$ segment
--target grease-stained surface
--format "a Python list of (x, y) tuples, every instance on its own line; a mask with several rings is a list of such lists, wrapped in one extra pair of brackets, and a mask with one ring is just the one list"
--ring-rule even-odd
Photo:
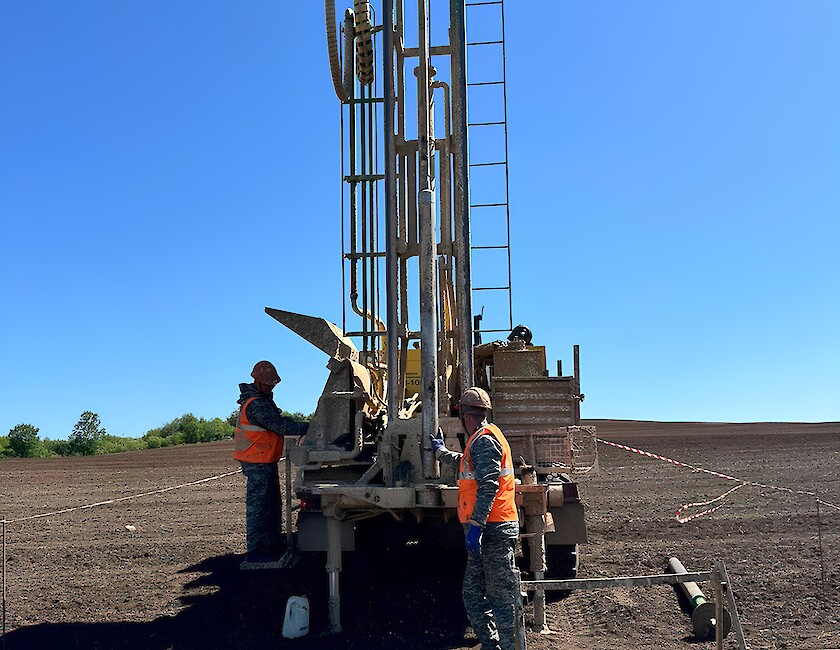
[[(348, 565), (344, 574), (343, 635), (321, 636), (326, 627), (326, 578), (320, 567), (303, 564), (289, 571), (244, 572), (237, 569), (244, 549), (244, 478), (236, 475), (162, 493), (6, 525), (6, 649), (71, 648), (189, 649), (235, 648), (458, 649), (476, 646), (460, 605), (460, 556), (424, 553), (419, 549)], [(662, 573), (670, 556), (677, 556), (689, 570), (709, 570), (717, 557), (726, 562), (749, 647), (756, 649), (840, 649), (840, 510), (817, 505), (813, 496), (748, 485), (732, 493), (715, 512), (680, 525), (673, 514), (684, 503), (711, 500), (733, 486), (732, 482), (601, 444), (600, 472), (582, 483), (591, 542), (581, 550), (580, 577), (610, 577)], [(596, 421), (600, 437), (756, 483), (816, 493), (825, 501), (840, 505), (840, 424), (672, 424)], [(7, 460), (0, 462), (0, 514), (9, 520), (148, 492), (236, 470), (229, 441), (88, 458)], [(580, 592), (548, 605), (548, 619), (554, 635), (529, 637), (529, 648), (579, 650), (713, 648), (714, 643), (697, 644), (672, 588), (663, 586)], [(308, 593), (312, 603), (311, 635), (289, 642), (280, 636), (286, 597)], [(731, 634), (724, 647), (737, 647)], [(700, 586), (711, 596), (711, 585)]]

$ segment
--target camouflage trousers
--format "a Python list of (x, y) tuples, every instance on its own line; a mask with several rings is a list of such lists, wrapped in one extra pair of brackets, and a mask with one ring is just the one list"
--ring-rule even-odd
[(280, 550), (282, 537), (281, 531), (282, 505), (280, 497), (278, 467), (277, 463), (255, 463), (241, 462), (242, 470), (247, 479), (246, 498), (246, 544), (248, 554), (276, 554)]
[(482, 650), (514, 650), (520, 600), (519, 587), (519, 574), (515, 564), (514, 551), (515, 539), (507, 536), (489, 534), (487, 530), (482, 538), (480, 558), (468, 556), (462, 591), (464, 604), (471, 624), (480, 642)]

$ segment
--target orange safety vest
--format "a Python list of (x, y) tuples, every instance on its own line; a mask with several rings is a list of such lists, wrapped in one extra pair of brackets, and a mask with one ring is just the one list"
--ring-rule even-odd
[(246, 414), (247, 406), (257, 397), (252, 397), (242, 404), (234, 433), (234, 459), (251, 463), (275, 463), (283, 456), (284, 437), (271, 431), (249, 422)]
[(499, 428), (492, 423), (475, 431), (467, 442), (465, 451), (461, 459), (458, 481), (459, 494), (458, 499), (458, 515), (461, 522), (466, 523), (470, 520), (476, 501), (478, 486), (473, 470), (470, 453), (473, 441), (482, 435), (493, 435), (502, 447), (501, 467), (499, 477), (499, 487), (486, 522), (495, 522), (518, 521), (518, 515), (515, 503), (515, 478), (510, 447)]

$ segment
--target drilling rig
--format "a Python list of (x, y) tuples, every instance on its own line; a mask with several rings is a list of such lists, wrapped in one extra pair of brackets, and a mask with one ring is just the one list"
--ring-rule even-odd
[[(333, 0), (325, 0), (325, 22), (332, 83), (341, 106), (342, 226), (344, 303), (341, 327), (319, 317), (266, 307), (268, 314), (327, 354), (329, 375), (306, 435), (286, 456), (295, 467), (292, 492), (301, 502), (294, 539), (298, 550), (325, 552), (329, 591), (329, 631), (341, 631), (340, 579), (343, 554), (352, 553), (373, 537), (388, 537), (394, 544), (463, 545), (463, 534), (457, 518), (456, 476), (436, 463), (429, 438), (442, 428), (448, 449), (462, 450), (465, 442), (456, 407), (463, 389), (475, 385), (485, 387), (493, 397), (493, 421), (502, 428), (518, 463), (516, 497), (521, 517), (523, 569), (537, 579), (575, 577), (578, 544), (586, 541), (584, 512), (575, 477), (597, 466), (594, 428), (580, 425), (579, 351), (574, 347), (574, 374), (548, 376), (545, 347), (532, 344), (530, 329), (513, 325), (510, 274), (510, 217), (507, 193), (507, 121), (504, 61), (504, 1), (416, 0), (407, 12), (406, 0), (357, 1), (339, 17)], [(500, 78), (467, 78), (467, 57), (482, 50), (500, 53)], [(490, 90), (502, 99), (500, 116), (469, 122), (468, 96)], [(467, 13), (480, 10), (495, 13), (499, 33), (467, 41)], [(501, 160), (470, 159), (471, 141), (496, 130)], [(498, 254), (492, 265), (502, 281), (479, 286), (473, 280), (479, 256), (489, 252)], [(474, 241), (470, 214), (500, 214), (489, 234), (499, 241)], [(492, 293), (503, 296), (494, 327), (472, 311), (477, 295), (488, 305)], [(471, 176), (494, 167), (502, 180), (471, 183)], [(483, 191), (503, 187), (503, 198), (483, 198)], [(544, 595), (537, 591), (534, 607), (544, 607)], [(432, 34), (431, 25), (449, 27)], [(485, 16), (476, 25), (493, 21)]]

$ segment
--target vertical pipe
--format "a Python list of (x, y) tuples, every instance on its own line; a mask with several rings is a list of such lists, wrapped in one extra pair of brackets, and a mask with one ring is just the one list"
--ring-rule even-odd
[(396, 419), (399, 406), (398, 394), (400, 370), (398, 350), (398, 320), (397, 301), (398, 291), (397, 238), (395, 162), (394, 107), (393, 32), (394, 28), (393, 15), (393, 0), (383, 0), (383, 53), (382, 57), (384, 97), (384, 125), (385, 135), (384, 144), (385, 166), (384, 172), (385, 212), (386, 235), (387, 239), (386, 254), (387, 366), (388, 370), (386, 390), (389, 420)]
[[(350, 231), (349, 235), (351, 255), (357, 252), (358, 226), (358, 214), (357, 183), (354, 179), (357, 173), (357, 158), (356, 145), (357, 141), (356, 126), (355, 82), (352, 72), (354, 65), (355, 51), (353, 39), (354, 29), (354, 15), (351, 9), (346, 9), (344, 21), (345, 45), (345, 56), (344, 60), (345, 72), (349, 70), (350, 74), (346, 75), (348, 99), (349, 122), (348, 126), (349, 170)], [(350, 256), (350, 296), (351, 306), (354, 312), (358, 313), (357, 301), (358, 299), (357, 256)]]
[(438, 336), (437, 297), (435, 289), (436, 269), (436, 230), (434, 226), (435, 202), (434, 191), (428, 188), (420, 190), (418, 198), (420, 215), (420, 238), (421, 284), (420, 298), (421, 334), (422, 422), (422, 459), (425, 478), (435, 478), (435, 464), (431, 444), (430, 435), (434, 435), (438, 428)]
[[(340, 190), (340, 217), (339, 224), (341, 236), (341, 306), (342, 316), (341, 323), (342, 331), (347, 331), (346, 308), (347, 303), (345, 296), (348, 288), (347, 281), (347, 266), (345, 262), (345, 254), (347, 250), (346, 220), (347, 216), (345, 192), (345, 149), (346, 145), (345, 134), (345, 111), (344, 106), (349, 96), (349, 90), (345, 92), (345, 98), (339, 108), (340, 172), (339, 184)], [(349, 89), (352, 81), (352, 74), (349, 75), (349, 84), (347, 74), (345, 74), (345, 83), (344, 88)], [(343, 25), (341, 33), (345, 41), (345, 49), (347, 46), (347, 40), (344, 36)], [(343, 61), (347, 58), (346, 54), (339, 61), (343, 67)]]
[[(378, 210), (377, 195), (378, 185), (376, 181), (371, 180), (369, 188), (370, 221), (369, 232), (369, 251), (371, 255), (368, 262), (370, 290), (369, 307), (370, 328), (372, 332), (380, 330), (379, 324), (381, 321), (379, 317), (379, 290), (377, 270), (378, 261), (374, 254), (377, 250), (377, 242)], [(371, 102), (367, 105), (368, 113), (369, 133), (368, 137), (369, 155), (369, 175), (378, 174), (375, 138), (377, 125), (374, 113), (375, 104), (371, 101), (375, 98), (375, 87), (371, 83), (369, 87), (368, 95)], [(381, 340), (379, 336), (371, 336), (371, 349), (375, 352), (380, 349)], [(374, 358), (376, 363), (381, 363), (381, 359)]]
[(452, 244), (451, 182), (450, 169), (450, 152), (451, 122), (450, 118), (451, 108), (450, 90), (448, 84), (442, 81), (435, 81), (431, 86), (443, 89), (444, 105), (444, 137), (440, 143), (440, 182), (437, 187), (440, 198), (440, 218), (441, 244)]
[[(437, 187), (440, 200), (440, 242), (446, 252), (440, 276), (446, 281), (439, 281), (441, 297), (441, 308), (444, 312), (442, 332), (444, 339), (441, 345), (442, 367), (457, 366), (458, 360), (458, 352), (460, 343), (453, 282), (453, 249), (451, 169), (451, 99), (449, 85), (441, 80), (433, 83), (434, 88), (442, 88), (444, 101), (444, 138), (438, 141), (440, 146), (440, 182)], [(448, 395), (456, 391), (460, 382), (456, 373), (446, 384), (444, 392)], [(440, 404), (440, 410), (448, 416), (451, 404), (448, 399), (445, 404)], [(447, 397), (442, 395), (441, 402)]]
[[(364, 253), (368, 252), (367, 248), (369, 221), (373, 218), (368, 212), (368, 181), (360, 181), (361, 193), (360, 249), (363, 256), (360, 260), (361, 270), (361, 279), (360, 283), (362, 303), (360, 314), (362, 318), (362, 354), (359, 360), (367, 360), (367, 354), (369, 349), (368, 324), (369, 303), (368, 280), (368, 260)], [(366, 143), (367, 129), (365, 104), (361, 102), (359, 106), (360, 120), (360, 151), (361, 175), (369, 175), (368, 160)], [(366, 89), (365, 85), (360, 85), (360, 97), (363, 101), (366, 97)]]
[(407, 241), (409, 245), (418, 243), (417, 201), (416, 203), (417, 189), (417, 171), (416, 148), (416, 141), (412, 145), (411, 153), (407, 158), (407, 179), (409, 196), (408, 197), (408, 224)]
[(339, 575), (342, 568), (341, 545), (341, 522), (333, 516), (327, 516), (327, 540), (328, 544), (326, 568), (328, 575), (329, 590), (328, 605), (328, 620), (330, 633), (340, 633), (342, 629), (340, 618), (340, 592)]
[[(526, 509), (524, 514), (526, 530), (528, 534), (527, 541), (529, 549), (529, 567), (536, 581), (540, 581), (544, 579), (546, 567), (545, 520), (542, 514), (530, 512)], [(541, 633), (546, 630), (545, 615), (545, 590), (538, 586), (535, 591), (534, 602), (534, 632)], [(521, 480), (523, 485), (537, 485), (537, 477), (536, 470), (532, 467), (522, 467)]]
[[(409, 205), (414, 206), (414, 188), (409, 189), (407, 180), (408, 168), (408, 157), (405, 152), (406, 128), (405, 101), (405, 56), (403, 51), (405, 38), (404, 13), (404, 0), (395, 0), (397, 49), (396, 64), (396, 85), (397, 141), (403, 149), (399, 153), (399, 206), (397, 216), (398, 221), (397, 228), (400, 241), (400, 253), (398, 265), (398, 288), (400, 352), (402, 363), (399, 374), (397, 392), (398, 404), (401, 405), (405, 394), (405, 370), (407, 361), (408, 339), (404, 334), (408, 329), (408, 266), (402, 242), (408, 243), (408, 221)], [(398, 415), (399, 407), (395, 405), (394, 417)]]
[(462, 390), (474, 384), (472, 338), (472, 313), (470, 259), (470, 204), (468, 166), (467, 99), (465, 0), (450, 0), (451, 89), (452, 103), (452, 127), (451, 148), (453, 152), (453, 197), (455, 224), (456, 294), (458, 328), (462, 335), (459, 344), (459, 376)]
[(416, 72), (418, 92), (418, 179), (419, 183), (418, 202), (420, 246), (420, 303), (422, 402), (422, 430), (421, 441), (424, 478), (433, 478), (435, 469), (430, 437), (436, 433), (438, 426), (438, 312), (436, 284), (437, 233), (435, 207), (435, 195), (433, 186), (434, 140), (432, 129), (429, 21), (429, 0), (419, 0), (418, 5), (418, 32), (419, 54)]
[(579, 349), (579, 345), (573, 345), (574, 381), (574, 386), (573, 409), (574, 425), (580, 425), (580, 406), (581, 400), (580, 395), (581, 391), (580, 372)]
[(291, 549), (292, 543), (292, 490), (291, 467), (291, 462), (288, 452), (285, 458), (285, 522), (286, 530), (287, 550)]

